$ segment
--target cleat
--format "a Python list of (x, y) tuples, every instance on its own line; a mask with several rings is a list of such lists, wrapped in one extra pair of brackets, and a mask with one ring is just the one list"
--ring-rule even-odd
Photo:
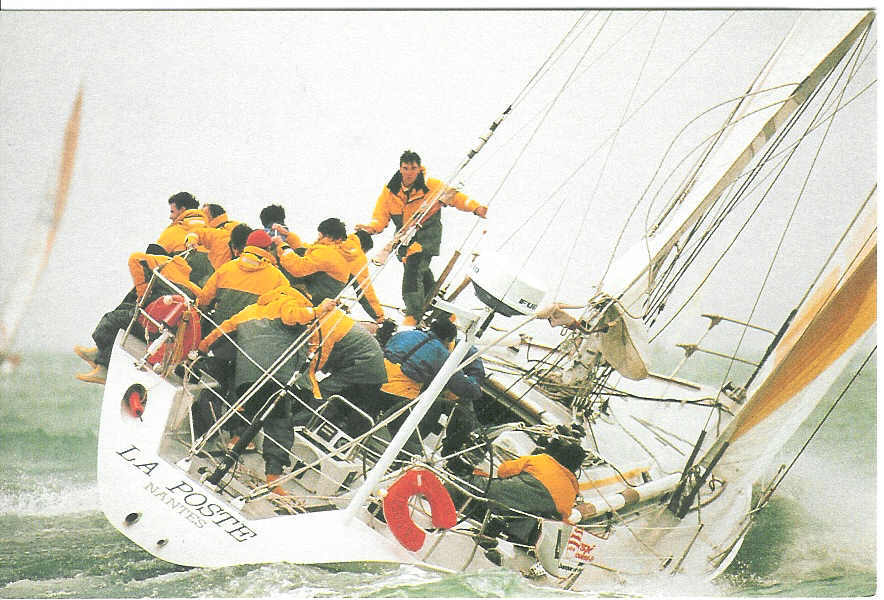
[(106, 383), (107, 371), (107, 367), (98, 364), (90, 373), (81, 373), (76, 375), (76, 379), (89, 383), (95, 383), (103, 385)]
[(78, 356), (90, 365), (94, 369), (99, 365), (95, 362), (98, 356), (98, 351), (97, 347), (88, 348), (84, 346), (75, 345), (73, 350)]
[[(279, 485), (277, 485), (270, 488), (270, 492), (277, 495), (282, 496), (288, 496), (288, 492)], [(268, 486), (272, 485), (276, 480), (280, 478), (280, 475), (276, 474), (267, 474), (266, 479)]]

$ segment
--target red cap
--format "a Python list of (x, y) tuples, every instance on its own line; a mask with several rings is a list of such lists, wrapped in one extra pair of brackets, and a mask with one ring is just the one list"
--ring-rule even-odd
[(269, 235), (263, 230), (256, 230), (249, 235), (246, 241), (246, 245), (255, 246), (266, 249), (271, 245), (272, 241)]

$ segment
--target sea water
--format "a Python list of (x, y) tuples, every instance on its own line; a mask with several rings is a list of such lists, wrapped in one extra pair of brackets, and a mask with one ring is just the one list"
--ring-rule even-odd
[[(876, 594), (876, 407), (874, 358), (864, 370), (796, 463), (749, 533), (735, 561), (724, 575), (710, 583), (685, 576), (663, 576), (579, 594), (538, 587), (517, 574), (496, 568), (472, 574), (440, 575), (412, 567), (366, 567), (341, 570), (282, 564), (210, 569), (190, 569), (159, 561), (127, 540), (106, 521), (100, 510), (96, 480), (96, 446), (102, 387), (75, 381), (73, 374), (87, 366), (71, 354), (35, 353), (25, 355), (13, 375), (0, 376), (0, 598), (251, 597), (502, 597), (790, 596), (830, 597), (867, 596)], [(862, 357), (843, 375), (834, 392), (802, 430), (805, 439), (858, 367)], [(777, 463), (790, 463), (804, 439), (791, 442)]]

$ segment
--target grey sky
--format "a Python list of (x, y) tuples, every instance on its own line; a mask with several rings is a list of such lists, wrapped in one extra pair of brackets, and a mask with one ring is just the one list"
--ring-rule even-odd
[[(268, 203), (283, 203), (291, 227), (312, 241), (318, 221), (339, 215), (350, 226), (368, 219), (376, 198), (405, 147), (419, 151), (432, 176), (446, 178), (537, 69), (579, 15), (576, 11), (150, 12), (5, 12), (0, 12), (0, 203), (4, 217), (0, 232), (4, 261), (0, 283), (9, 281), (35, 204), (53, 184), (65, 121), (80, 83), (84, 90), (83, 119), (73, 184), (55, 250), (18, 340), (18, 348), (63, 350), (85, 342), (101, 314), (114, 307), (130, 285), (126, 257), (155, 239), (168, 223), (166, 199), (175, 192), (189, 190), (201, 201), (223, 204), (232, 218), (257, 225), (257, 212)], [(493, 196), (484, 245), (520, 257), (528, 252), (538, 231), (553, 217), (555, 227), (537, 248), (538, 256), (556, 257), (556, 263), (538, 261), (532, 268), (546, 276), (553, 290), (563, 274), (558, 266), (575, 236), (594, 249), (578, 251), (570, 277), (598, 269), (596, 240), (612, 241), (615, 226), (607, 213), (632, 201), (626, 187), (649, 175), (675, 131), (700, 108), (666, 122), (662, 111), (630, 126), (647, 137), (626, 138), (615, 153), (599, 156), (569, 193), (588, 195), (595, 184), (592, 174), (604, 173), (606, 182), (595, 191), (596, 222), (581, 226), (581, 212), (531, 214), (562, 177), (545, 181), (543, 173), (570, 171), (594, 144), (589, 135), (610, 126), (595, 114), (631, 92), (629, 87), (608, 91), (603, 84), (637, 76), (620, 65), (624, 50), (616, 49), (580, 79), (581, 93), (563, 95), (538, 144), (545, 150), (494, 196), (508, 164), (522, 146), (512, 145), (498, 156), (492, 145), (476, 159), (465, 191), (484, 203)], [(672, 93), (656, 99), (669, 106), (690, 101), (701, 107), (740, 93), (743, 79), (756, 65), (747, 60), (734, 64), (730, 51), (710, 49), (699, 56), (700, 70), (680, 75)], [(852, 205), (874, 182), (874, 135), (861, 129), (875, 112), (867, 106), (844, 112), (855, 123), (835, 142), (867, 176), (849, 179), (821, 170)], [(727, 15), (723, 12), (679, 13), (666, 18), (696, 36), (661, 39), (637, 98), (649, 92), (663, 73)], [(735, 49), (765, 51), (771, 29), (788, 16), (773, 13), (762, 16), (738, 15), (725, 31)], [(446, 216), (446, 246), (434, 265), (438, 274), (456, 242), (474, 227), (475, 218), (450, 210)], [(636, 48), (651, 38), (660, 16), (633, 12), (611, 25), (636, 34)], [(392, 264), (377, 283), (382, 301), (399, 302), (400, 267)], [(544, 102), (558, 94), (564, 75), (543, 85)], [(821, 221), (844, 217), (849, 210), (835, 202)], [(520, 130), (501, 127), (498, 139), (531, 132), (523, 120)], [(588, 297), (573, 286), (562, 294), (575, 301)], [(542, 114), (543, 102), (525, 107), (523, 114)]]

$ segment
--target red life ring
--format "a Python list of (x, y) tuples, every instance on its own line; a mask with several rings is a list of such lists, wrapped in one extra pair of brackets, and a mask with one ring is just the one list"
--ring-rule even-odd
[(422, 548), (427, 533), (413, 522), (410, 515), (409, 499), (418, 494), (423, 495), (430, 503), (432, 523), (435, 528), (447, 529), (455, 526), (457, 516), (454, 504), (449, 494), (437, 477), (430, 471), (423, 469), (412, 469), (407, 472), (391, 486), (383, 501), (383, 513), (389, 529), (400, 543), (407, 549), (414, 552)]
[[(179, 332), (181, 345), (176, 350), (173, 362), (178, 362), (191, 350), (197, 348), (201, 339), (201, 328), (199, 314), (194, 307), (188, 308), (187, 300), (182, 295), (164, 295), (150, 303), (144, 310), (154, 320), (170, 328), (177, 327), (184, 318), (183, 331)], [(149, 342), (151, 336), (159, 332), (159, 328), (144, 316), (140, 315), (139, 322), (144, 328)], [(149, 364), (156, 364), (162, 360), (166, 351), (166, 346), (172, 343), (166, 342), (159, 347), (148, 359)]]

